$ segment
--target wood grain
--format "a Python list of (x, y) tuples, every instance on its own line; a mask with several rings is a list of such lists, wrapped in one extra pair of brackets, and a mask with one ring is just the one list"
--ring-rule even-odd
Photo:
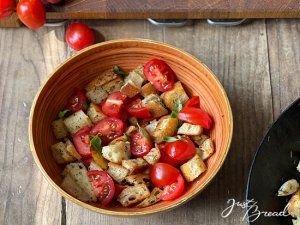
[(55, 32), (62, 34), (60, 29), (52, 30), (44, 29), (38, 32), (34, 32), (24, 28), (17, 29), (1, 29), (0, 34), (0, 103), (1, 107), (0, 128), (0, 197), (1, 201), (0, 210), (0, 224), (28, 225), (53, 224), (60, 224), (61, 220), (61, 198), (58, 193), (53, 190), (43, 177), (33, 161), (28, 142), (28, 118), (32, 100), (40, 84), (45, 78), (62, 59), (62, 55), (65, 55), (64, 47), (64, 43), (59, 41), (55, 36)]
[(283, 1), (273, 0), (265, 0), (261, 1), (253, 0), (233, 0), (229, 1), (215, 0), (188, 0), (184, 1), (180, 0), (173, 0), (170, 4), (170, 1), (148, 0), (141, 1), (139, 0), (88, 0), (82, 1), (66, 0), (64, 4), (55, 6), (56, 5), (48, 5), (47, 8), (49, 18), (69, 18), (110, 19), (135, 19), (156, 18), (166, 19), (171, 18), (197, 19), (202, 18), (219, 18), (223, 19), (228, 18), (287, 18), (300, 17), (300, 7), (299, 0), (287, 0)]

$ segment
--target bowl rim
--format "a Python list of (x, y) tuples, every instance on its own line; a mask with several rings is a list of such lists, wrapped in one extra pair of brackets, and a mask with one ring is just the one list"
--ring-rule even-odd
[[(196, 57), (182, 49), (165, 43), (148, 39), (134, 38), (128, 39), (118, 39), (102, 42), (85, 48), (79, 51), (67, 59), (56, 68), (47, 78), (42, 84), (39, 88), (33, 100), (30, 112), (29, 121), (29, 125), (28, 129), (30, 149), (33, 156), (34, 160), (42, 174), (55, 190), (59, 192), (62, 196), (82, 207), (98, 213), (114, 216), (118, 216), (122, 217), (127, 216), (134, 217), (148, 215), (161, 212), (165, 212), (175, 208), (187, 202), (195, 197), (206, 188), (217, 174), (221, 168), (228, 154), (232, 140), (233, 132), (233, 118), (232, 111), (228, 97), (221, 83), (211, 69), (210, 69)], [(229, 137), (225, 149), (225, 151), (219, 164), (208, 179), (200, 185), (191, 193), (187, 196), (174, 204), (157, 208), (151, 208), (147, 211), (139, 212), (129, 211), (131, 212), (123, 211), (115, 211), (96, 207), (84, 202), (77, 199), (66, 192), (53, 181), (44, 169), (37, 155), (34, 144), (32, 131), (33, 132), (32, 124), (33, 120), (33, 116), (35, 109), (36, 103), (39, 98), (40, 94), (48, 82), (55, 74), (59, 70), (68, 62), (72, 60), (82, 53), (86, 52), (98, 47), (112, 44), (117, 43), (126, 43), (135, 42), (139, 42), (148, 44), (152, 44), (166, 47), (181, 53), (192, 60), (197, 64), (199, 64), (204, 67), (208, 70), (213, 80), (217, 85), (221, 92), (225, 100), (229, 121)]]

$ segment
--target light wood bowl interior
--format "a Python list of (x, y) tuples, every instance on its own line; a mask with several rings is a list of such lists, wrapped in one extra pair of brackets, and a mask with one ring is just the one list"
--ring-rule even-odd
[[(230, 105), (224, 89), (213, 73), (203, 64), (199, 60), (177, 48), (165, 44), (144, 40), (116, 40), (102, 43), (89, 47), (73, 56), (57, 68), (38, 92), (33, 103), (30, 116), (29, 131), (31, 151), (37, 164), (44, 175), (54, 188), (65, 197), (81, 206), (97, 212), (107, 214), (119, 216), (132, 216), (149, 214), (164, 211), (180, 205), (193, 197), (204, 189), (217, 173), (224, 161), (228, 152), (232, 137), (233, 123)], [(82, 87), (95, 77), (98, 74), (117, 65), (127, 70), (133, 69), (138, 65), (143, 64), (153, 58), (159, 58), (165, 60), (175, 72), (178, 79), (183, 83), (186, 90), (190, 96), (200, 96), (201, 102), (201, 108), (209, 113), (214, 121), (214, 128), (209, 132), (215, 144), (216, 151), (214, 155), (206, 161), (208, 170), (196, 180), (187, 186), (185, 194), (179, 198), (173, 201), (165, 201), (146, 208), (127, 208), (111, 206), (102, 209), (99, 204), (92, 204), (79, 201), (68, 194), (60, 188), (62, 167), (56, 164), (51, 154), (50, 146), (57, 142), (51, 130), (51, 123), (65, 106), (66, 100), (71, 94), (75, 87)]]

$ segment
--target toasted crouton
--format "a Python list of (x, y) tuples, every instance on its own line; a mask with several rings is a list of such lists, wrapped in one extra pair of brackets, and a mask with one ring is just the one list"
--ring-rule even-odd
[(119, 76), (118, 74), (114, 73), (113, 69), (108, 69), (110, 70), (107, 70), (102, 73), (94, 78), (90, 83), (85, 86), (86, 91), (89, 91), (95, 88), (96, 87), (100, 87), (118, 78)]
[(160, 121), (154, 120), (153, 120), (149, 123), (151, 124), (146, 125), (145, 129), (147, 130), (151, 137), (152, 135), (153, 137), (153, 134), (159, 122)]
[(203, 128), (199, 125), (194, 125), (187, 123), (183, 123), (181, 127), (179, 128), (177, 132), (178, 134), (195, 135), (199, 135), (203, 132)]
[(109, 143), (109, 145), (113, 145), (116, 144), (116, 143), (121, 141), (122, 142), (126, 142), (127, 140), (125, 135), (123, 135), (121, 136), (117, 138), (116, 138)]
[(77, 151), (73, 144), (69, 139), (65, 138), (66, 148), (67, 152), (71, 155), (77, 159), (81, 159), (82, 158)]
[(180, 101), (183, 106), (187, 101), (189, 98), (184, 89), (180, 81), (179, 81), (177, 82), (176, 82), (173, 89), (169, 91), (163, 93), (161, 96), (165, 105), (171, 110), (175, 110), (177, 102)]
[(190, 137), (199, 147), (206, 139), (210, 138), (209, 137), (203, 134), (199, 135), (191, 136)]
[(66, 144), (62, 142), (59, 142), (51, 146), (52, 154), (55, 160), (58, 164), (65, 164), (76, 160), (76, 158), (71, 155), (67, 150), (67, 146)]
[(119, 91), (124, 84), (124, 82), (122, 78), (118, 76), (117, 78), (103, 85), (102, 86), (102, 87), (106, 92), (110, 94), (111, 93), (118, 91)]
[(279, 189), (277, 195), (278, 196), (287, 196), (293, 194), (297, 191), (298, 191), (299, 187), (299, 183), (294, 179), (293, 179), (286, 181)]
[(83, 163), (69, 163), (65, 168), (63, 172), (63, 176), (71, 175), (69, 176), (75, 181), (78, 186), (88, 194), (89, 198), (89, 200), (95, 202), (97, 201), (97, 197), (96, 197), (90, 182), (87, 174), (87, 170), (84, 165)]
[(202, 160), (205, 160), (209, 158), (214, 152), (214, 146), (212, 141), (211, 138), (207, 138), (209, 139), (204, 140), (200, 146), (199, 145), (199, 149), (198, 153)]
[(101, 153), (102, 152), (99, 152), (93, 148), (91, 148), (91, 151), (92, 157), (94, 161), (101, 169), (106, 170), (108, 165), (108, 162)]
[(293, 225), (300, 225), (300, 217), (295, 218), (297, 219), (292, 219)]
[(83, 127), (86, 126), (92, 127), (92, 123), (89, 117), (81, 110), (74, 113), (65, 119), (64, 118), (64, 123), (68, 130), (72, 135), (74, 134)]
[(121, 192), (117, 199), (124, 207), (130, 206), (131, 205), (142, 201), (151, 195), (146, 185), (142, 184), (142, 185), (129, 186)]
[(152, 148), (148, 154), (143, 157), (150, 165), (154, 165), (155, 163), (159, 162), (160, 158), (161, 158), (161, 154), (159, 149), (155, 147), (156, 148)]
[(99, 165), (98, 167), (98, 163), (97, 165), (94, 161), (92, 161), (89, 166), (88, 169), (91, 170), (98, 170), (102, 171), (103, 170)]
[(160, 188), (156, 187), (155, 186), (150, 195), (150, 196), (137, 205), (136, 207), (140, 208), (149, 206), (154, 204), (160, 201), (161, 200), (160, 197), (163, 192)]
[(191, 159), (182, 165), (180, 167), (182, 173), (186, 180), (186, 181), (190, 182), (194, 180), (202, 174), (207, 169), (205, 164), (198, 154), (194, 154), (196, 155)]
[(158, 95), (159, 93), (157, 89), (155, 88), (154, 87), (149, 81), (147, 84), (146, 82), (146, 84), (142, 86), (141, 90), (141, 94), (144, 98), (152, 94), (156, 94)]
[(66, 137), (69, 135), (68, 131), (63, 121), (63, 119), (59, 119), (54, 121), (53, 120), (52, 125), (53, 131), (56, 138), (59, 139)]
[(122, 141), (119, 141), (111, 145), (105, 146), (102, 149), (102, 154), (104, 158), (111, 162), (118, 163), (116, 164), (121, 164), (122, 160), (127, 159), (128, 159), (128, 157), (126, 153), (126, 143)]
[(121, 88), (120, 91), (123, 95), (124, 94), (130, 98), (131, 98), (138, 94), (139, 93), (140, 93), (141, 88), (135, 84), (132, 80), (128, 80)]
[(142, 158), (138, 158), (136, 159), (132, 159), (122, 160), (122, 166), (127, 169), (128, 169), (129, 173), (129, 175), (136, 174), (142, 171), (148, 167), (148, 163)]
[(96, 123), (106, 117), (106, 115), (101, 111), (100, 107), (93, 103), (91, 103), (87, 111), (87, 114), (92, 122), (95, 123)]
[(86, 92), (86, 96), (90, 102), (97, 104), (101, 103), (102, 101), (108, 97), (108, 93), (100, 86), (97, 86), (92, 89), (91, 89)]
[(163, 116), (167, 114), (168, 114), (168, 110), (164, 107), (164, 105), (161, 100), (159, 96), (155, 94), (152, 94), (146, 97), (142, 100), (143, 105), (148, 109), (153, 117), (156, 118)]
[(108, 168), (107, 172), (113, 179), (119, 183), (121, 183), (125, 178), (128, 174), (129, 171), (127, 169), (120, 165), (112, 162), (109, 162), (108, 164)]
[(150, 176), (147, 174), (138, 174), (134, 175), (131, 175), (126, 177), (125, 179), (127, 183), (133, 185), (146, 184), (147, 187), (151, 186), (150, 185)]
[(125, 132), (126, 135), (131, 136), (137, 129), (137, 127), (132, 125), (128, 127)]
[(143, 65), (140, 65), (138, 66), (132, 71), (129, 73), (135, 73), (135, 74), (140, 76), (143, 80), (143, 84), (146, 80), (146, 79), (144, 75), (143, 69)]
[(171, 117), (164, 119), (160, 120), (153, 134), (153, 135), (155, 142), (160, 142), (163, 137), (168, 136), (173, 136), (176, 132), (178, 121), (178, 119), (176, 118), (172, 118)]
[(288, 204), (288, 213), (293, 217), (300, 217), (300, 190), (298, 190), (292, 197), (289, 201)]

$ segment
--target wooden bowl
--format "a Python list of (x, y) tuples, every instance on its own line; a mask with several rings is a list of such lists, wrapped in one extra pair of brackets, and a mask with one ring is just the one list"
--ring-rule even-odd
[[(31, 150), (36, 163), (48, 181), (61, 195), (83, 207), (100, 213), (119, 216), (134, 216), (150, 214), (171, 209), (184, 203), (196, 196), (200, 192), (208, 185), (219, 170), (227, 155), (231, 143), (233, 127), (232, 114), (229, 102), (225, 92), (221, 84), (211, 70), (210, 70), (196, 58), (185, 52), (172, 46), (166, 44), (145, 40), (115, 40), (98, 44), (87, 48), (79, 52), (58, 67), (39, 90), (33, 102), (30, 115), (29, 130), (29, 135)], [(64, 109), (67, 97), (71, 95), (75, 87), (83, 87), (98, 74), (117, 65), (127, 70), (133, 69), (137, 66), (146, 62), (153, 58), (160, 58), (166, 61), (172, 68), (190, 96), (200, 96), (201, 102), (201, 108), (209, 113), (214, 121), (214, 128), (209, 132), (215, 144), (215, 153), (206, 162), (208, 168), (207, 171), (194, 181), (186, 186), (186, 192), (179, 198), (172, 201), (163, 201), (152, 206), (144, 208), (126, 208), (118, 206), (110, 206), (103, 208), (100, 204), (83, 202), (73, 197), (60, 188), (60, 184), (62, 181), (61, 173), (64, 167), (58, 165), (54, 160), (49, 147), (57, 141), (52, 132), (51, 123), (56, 117), (59, 111)]]

